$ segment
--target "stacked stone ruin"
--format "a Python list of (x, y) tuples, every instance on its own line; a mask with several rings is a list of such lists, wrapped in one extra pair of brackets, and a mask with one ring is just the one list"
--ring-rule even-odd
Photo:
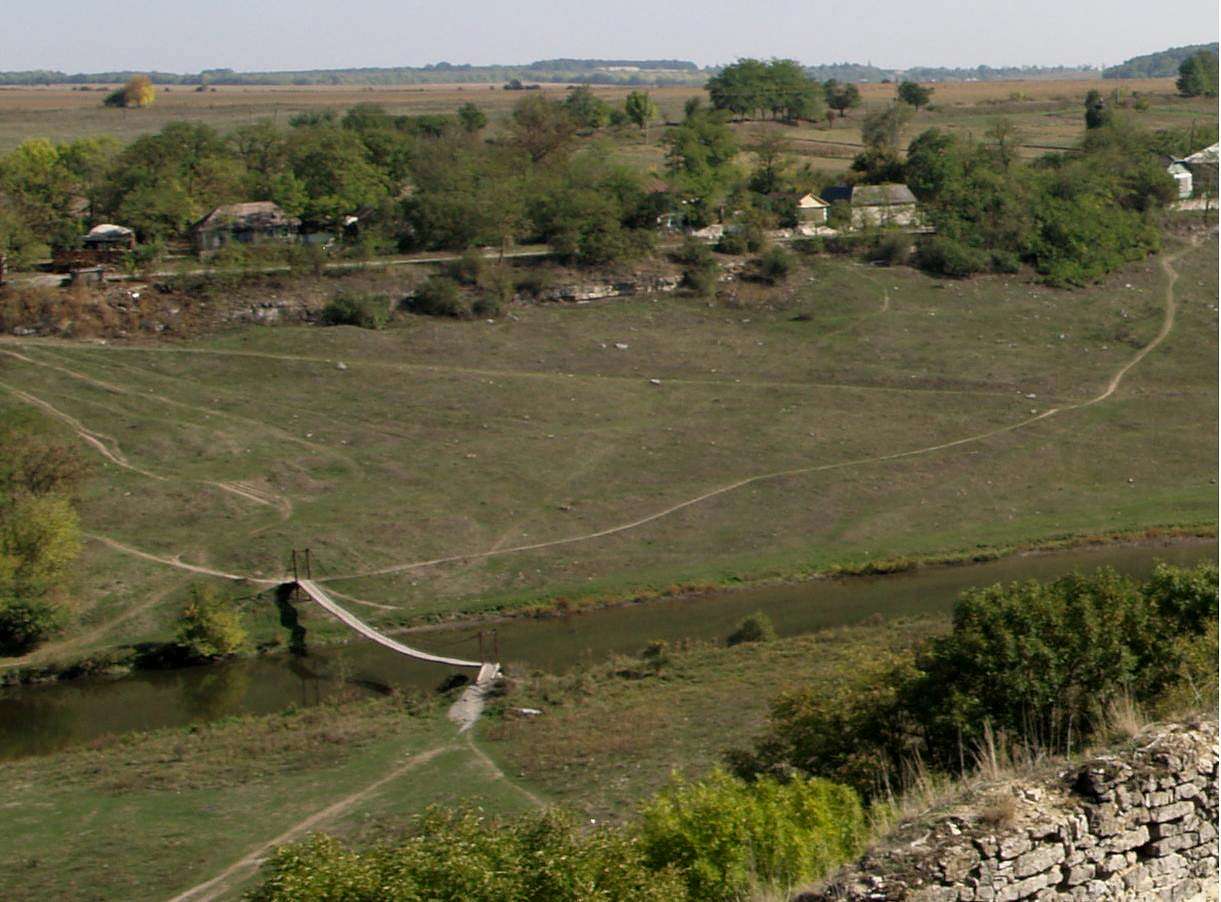
[(906, 824), (896, 835), (817, 891), (800, 894), (798, 900), (955, 900), (993, 902), (1027, 899), (1046, 900), (1124, 899), (1177, 901), (1217, 898), (1218, 842), (1217, 724), (1207, 722), (1156, 727), (1137, 736), (1126, 748), (1040, 780), (1018, 781), (976, 791), (969, 800), (944, 810), (940, 815)]

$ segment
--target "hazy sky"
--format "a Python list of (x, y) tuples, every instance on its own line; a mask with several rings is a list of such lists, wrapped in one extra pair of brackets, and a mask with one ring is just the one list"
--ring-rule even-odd
[(428, 0), (114, 0), (55, 0), (43, 3), (7, 3), (0, 35), (0, 70), (57, 69), (69, 72), (138, 69), (190, 72), (219, 67), (256, 70), (418, 65), (445, 60), (456, 63), (519, 63), (547, 57), (656, 58), (692, 59), (701, 64), (731, 61), (740, 56), (791, 57), (806, 63), (853, 61), (897, 68), (915, 65), (1112, 64), (1139, 53), (1218, 39), (1217, 0), (1192, 0), (1156, 6), (1144, 0), (854, 0), (835, 3), (816, 0), (627, 0), (594, 3), (577, 0)]

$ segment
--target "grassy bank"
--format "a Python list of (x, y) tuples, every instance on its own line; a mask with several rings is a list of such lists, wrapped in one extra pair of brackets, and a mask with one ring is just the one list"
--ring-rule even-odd
[[(537, 787), (556, 803), (569, 805), (598, 822), (630, 818), (638, 803), (664, 785), (673, 771), (692, 778), (722, 762), (722, 753), (731, 746), (745, 746), (763, 726), (770, 701), (784, 690), (812, 684), (831, 684), (847, 678), (879, 655), (909, 647), (946, 627), (949, 619), (925, 618), (838, 628), (800, 637), (727, 647), (711, 642), (669, 648), (650, 658), (621, 658), (562, 676), (539, 674), (511, 675), (508, 692), (478, 728), (489, 752), (506, 771)], [(543, 711), (538, 716), (521, 715), (522, 707)]]
[[(1216, 425), (1200, 415), (1216, 406), (1216, 245), (1176, 246), (1178, 316), (1168, 339), (1132, 370), (1107, 401), (1018, 426), (1036, 413), (1091, 400), (1160, 328), (1167, 279), (1153, 258), (1084, 291), (1056, 292), (1011, 276), (959, 282), (819, 257), (786, 290), (713, 306), (691, 297), (638, 298), (588, 305), (521, 306), (494, 323), (409, 317), (385, 331), (310, 327), (248, 328), (187, 342), (91, 344), (41, 340), (5, 342), (0, 359), (0, 409), (35, 408), (72, 441), (85, 432), (104, 446), (82, 508), (86, 532), (163, 559), (161, 564), (95, 539), (82, 557), (73, 628), (38, 659), (60, 663), (121, 645), (168, 639), (189, 582), (203, 578), (172, 563), (272, 579), (287, 573), (290, 548), (312, 548), (315, 577), (328, 578), (361, 616), (387, 627), (572, 599), (618, 599), (677, 589), (842, 570), (896, 569), (924, 559), (969, 558), (1061, 537), (1138, 532), (1172, 523), (1211, 528), (1215, 518)], [(278, 615), (241, 584), (256, 642), (280, 636)], [(339, 635), (323, 614), (308, 613), (311, 636)]]
[[(6, 898), (161, 899), (212, 878), (260, 846), (334, 805), (332, 812), (309, 826), (366, 842), (409, 825), (412, 815), (431, 803), (483, 805), (510, 814), (530, 805), (457, 738), (438, 708), (410, 711), (399, 701), (386, 699), (331, 705), (264, 717), (239, 718), (191, 728), (101, 739), (84, 748), (49, 756), (0, 763), (0, 777), (8, 788), (5, 831), (0, 831), (0, 873), (6, 874)], [(235, 873), (227, 897), (253, 875), (252, 867)]]

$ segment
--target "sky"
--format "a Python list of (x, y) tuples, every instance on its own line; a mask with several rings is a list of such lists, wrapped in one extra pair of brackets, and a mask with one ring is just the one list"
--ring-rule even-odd
[(513, 64), (551, 57), (691, 59), (702, 65), (730, 62), (741, 56), (790, 57), (807, 64), (866, 61), (884, 67), (1114, 64), (1131, 56), (1177, 46), (1218, 40), (1217, 0), (1185, 0), (1155, 9), (1145, 0), (815, 0), (623, 0), (595, 3), (578, 0), (344, 0), (114, 0), (51, 0), (45, 3), (10, 4), (0, 35), (0, 71), (47, 69), (66, 71), (151, 70), (194, 73), (206, 68), (230, 68), (243, 71), (421, 65), (429, 63)]

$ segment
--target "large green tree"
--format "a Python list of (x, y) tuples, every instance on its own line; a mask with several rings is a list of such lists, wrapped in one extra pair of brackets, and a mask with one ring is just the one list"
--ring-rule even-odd
[(1176, 82), (1177, 89), (1185, 96), (1197, 96), (1216, 97), (1218, 93), (1218, 54), (1207, 50), (1201, 50), (1185, 59), (1179, 67), (1179, 76)]

